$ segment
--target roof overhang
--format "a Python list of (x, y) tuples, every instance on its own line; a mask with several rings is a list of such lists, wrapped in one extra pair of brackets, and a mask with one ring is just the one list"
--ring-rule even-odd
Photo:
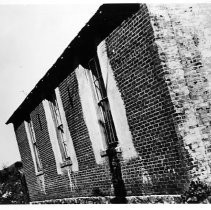
[(56, 88), (59, 84), (62, 81), (80, 64), (85, 67), (88, 59), (92, 57), (96, 51), (98, 44), (102, 41), (117, 27), (125, 20), (140, 9), (140, 4), (103, 4), (89, 21), (81, 30), (78, 34), (72, 41), (57, 60), (54, 65), (50, 68), (44, 76), (36, 85), (33, 89), (27, 96), (25, 99), (8, 120), (6, 124), (18, 122), (23, 121), (34, 108), (44, 99), (45, 99), (49, 92)]

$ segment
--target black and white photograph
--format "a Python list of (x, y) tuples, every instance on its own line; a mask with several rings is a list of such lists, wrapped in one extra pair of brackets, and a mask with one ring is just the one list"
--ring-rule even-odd
[(148, 2), (86, 2), (46, 3), (36, 2), (32, 3), (9, 1), (0, 1), (0, 129), (0, 204), (7, 205), (14, 204), (36, 206), (40, 204), (68, 204), (68, 209), (73, 204), (124, 204), (133, 208), (133, 204), (188, 204), (211, 204), (211, 2)]

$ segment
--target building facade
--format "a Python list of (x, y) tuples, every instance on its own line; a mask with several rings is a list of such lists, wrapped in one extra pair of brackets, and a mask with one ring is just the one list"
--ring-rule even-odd
[(13, 123), (23, 164), (31, 201), (40, 201), (75, 197), (112, 196), (120, 197), (148, 195), (179, 195), (187, 189), (191, 180), (198, 178), (204, 182), (210, 184), (211, 144), (210, 128), (211, 116), (210, 111), (211, 51), (211, 26), (209, 22), (211, 14), (211, 8), (210, 4), (178, 5), (115, 4), (111, 5), (102, 5), (95, 14), (65, 50), (52, 67), (39, 82), (6, 123)]

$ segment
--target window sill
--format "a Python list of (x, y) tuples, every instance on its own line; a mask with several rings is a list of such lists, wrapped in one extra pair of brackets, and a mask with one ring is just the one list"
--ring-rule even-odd
[(117, 153), (122, 153), (122, 150), (120, 146), (117, 146), (115, 149)]
[(60, 167), (63, 168), (67, 166), (71, 166), (72, 165), (72, 161), (71, 160), (67, 160), (62, 163), (60, 163)]
[[(100, 153), (101, 157), (105, 157), (109, 154), (107, 154), (107, 150), (101, 150)], [(115, 148), (117, 154), (118, 153), (122, 153), (122, 150), (120, 146), (119, 146)]]
[(107, 156), (107, 150), (100, 150), (100, 156), (103, 157)]
[(41, 169), (41, 171), (36, 172), (36, 176), (40, 176), (44, 174), (44, 173)]

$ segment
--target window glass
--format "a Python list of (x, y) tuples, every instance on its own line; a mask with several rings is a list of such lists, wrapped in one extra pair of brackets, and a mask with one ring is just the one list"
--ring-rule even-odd
[(50, 101), (49, 102), (52, 114), (53, 119), (55, 126), (56, 131), (58, 139), (58, 141), (62, 156), (63, 160), (64, 161), (70, 159), (69, 151), (68, 150), (67, 143), (65, 139), (63, 127), (61, 116), (58, 104), (55, 93), (53, 93)]
[(30, 135), (30, 140), (32, 144), (33, 150), (35, 157), (36, 167), (38, 172), (42, 170), (42, 166), (39, 153), (37, 146), (36, 138), (34, 129), (32, 121), (30, 120), (28, 124), (29, 131)]
[(118, 141), (117, 138), (115, 129), (110, 109), (109, 102), (107, 97), (107, 93), (105, 85), (103, 80), (101, 71), (100, 66), (98, 62), (98, 58), (94, 56), (94, 58), (90, 60), (89, 65), (91, 71), (89, 71), (89, 77), (90, 77), (93, 84), (93, 87), (95, 95), (94, 97), (96, 100), (97, 105), (98, 103), (99, 110), (98, 112), (101, 125), (103, 129), (103, 131), (106, 136), (107, 144), (112, 145), (112, 144), (116, 145)]

